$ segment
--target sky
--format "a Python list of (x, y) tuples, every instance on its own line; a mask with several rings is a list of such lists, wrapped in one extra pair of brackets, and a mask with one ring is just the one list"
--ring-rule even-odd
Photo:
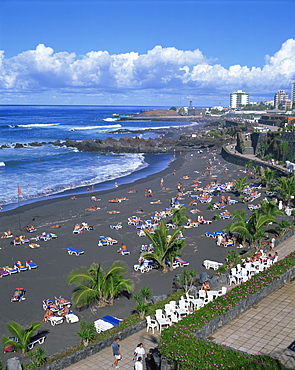
[(0, 104), (66, 104), (187, 106), (191, 100), (196, 107), (221, 105), (228, 106), (230, 93), (240, 90), (248, 93), (250, 102), (271, 101), (275, 92), (283, 89), (291, 95), (291, 85), (295, 80), (295, 27), (294, 23), (295, 0), (205, 0), (131, 0), (127, 1), (73, 0), (0, 0)]

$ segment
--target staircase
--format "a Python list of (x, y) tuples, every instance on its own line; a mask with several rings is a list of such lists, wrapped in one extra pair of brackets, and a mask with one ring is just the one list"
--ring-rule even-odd
[(243, 133), (242, 135), (241, 133), (241, 137), (244, 143), (245, 149), (243, 153), (245, 155), (254, 155), (254, 149), (253, 151), (251, 136)]

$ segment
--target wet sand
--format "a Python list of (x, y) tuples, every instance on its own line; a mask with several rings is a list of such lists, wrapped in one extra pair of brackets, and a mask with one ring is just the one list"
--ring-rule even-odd
[[(238, 166), (225, 162), (219, 154), (201, 153), (193, 151), (178, 155), (166, 170), (130, 184), (126, 184), (108, 191), (84, 193), (72, 201), (68, 195), (64, 198), (52, 199), (24, 206), (18, 209), (1, 213), (1, 234), (10, 228), (14, 235), (26, 234), (29, 238), (35, 234), (19, 232), (19, 223), (23, 229), (26, 225), (33, 224), (37, 229), (37, 235), (44, 231), (56, 233), (59, 238), (45, 242), (39, 242), (40, 248), (32, 249), (26, 244), (19, 246), (11, 245), (11, 239), (0, 239), (1, 265), (13, 265), (14, 261), (20, 260), (24, 262), (31, 259), (39, 266), (36, 270), (25, 271), (0, 279), (2, 302), (0, 309), (0, 332), (8, 336), (5, 323), (15, 321), (25, 326), (35, 321), (41, 321), (44, 314), (41, 300), (61, 295), (69, 300), (75, 286), (67, 284), (66, 279), (71, 270), (80, 266), (89, 267), (92, 262), (101, 263), (106, 271), (116, 259), (127, 263), (129, 270), (126, 276), (134, 281), (136, 293), (143, 286), (150, 286), (154, 295), (169, 294), (173, 292), (172, 281), (176, 273), (182, 273), (180, 268), (165, 274), (155, 270), (142, 274), (133, 270), (133, 265), (137, 262), (141, 245), (149, 243), (147, 237), (137, 237), (135, 226), (127, 226), (127, 218), (133, 215), (138, 215), (136, 211), (141, 209), (145, 212), (139, 216), (146, 221), (157, 210), (159, 211), (169, 207), (171, 198), (177, 194), (177, 182), (181, 182), (186, 190), (193, 190), (191, 186), (193, 179), (200, 179), (203, 185), (213, 180), (207, 173), (208, 160), (213, 159), (213, 173), (218, 181), (229, 181), (245, 175)], [(230, 248), (221, 248), (216, 246), (216, 240), (204, 236), (205, 231), (222, 230), (229, 221), (218, 220), (209, 225), (201, 225), (197, 228), (185, 229), (186, 246), (183, 250), (182, 258), (190, 263), (189, 268), (195, 270), (197, 274), (206, 270), (202, 265), (204, 258), (223, 262)], [(54, 327), (47, 323), (39, 329), (47, 332), (47, 337), (43, 346), (46, 357), (51, 355), (79, 343), (76, 333), (81, 325), (64, 323)], [(119, 297), (113, 306), (91, 309), (73, 310), (81, 320), (93, 321), (107, 314), (122, 318), (131, 314), (136, 304), (133, 298)], [(11, 303), (10, 299), (16, 287), (23, 287), (26, 291), (26, 300), (19, 303)], [(117, 245), (98, 248), (97, 243), (100, 235), (110, 236), (118, 241)], [(74, 225), (84, 221), (94, 227), (94, 231), (86, 231), (77, 235), (73, 234)], [(197, 208), (200, 209), (205, 219), (212, 219), (214, 211), (208, 210), (206, 204), (198, 203)], [(125, 243), (132, 254), (123, 257), (116, 252), (121, 243)], [(84, 254), (78, 257), (68, 255), (67, 247), (85, 250)], [(123, 228), (117, 231), (110, 229), (109, 224), (123, 222)], [(242, 202), (228, 207), (231, 212), (246, 207)], [(119, 203), (109, 203), (108, 199), (124, 197), (130, 199)], [(144, 197), (144, 188), (153, 189), (153, 198)], [(95, 211), (85, 211), (85, 209), (94, 205), (101, 208)], [(192, 198), (187, 194), (182, 201), (187, 205)], [(197, 219), (198, 214), (187, 213), (193, 220)], [(89, 200), (93, 195), (101, 199), (95, 202)], [(10, 358), (12, 354), (1, 354), (2, 359)], [(62, 225), (57, 230), (49, 227), (56, 224)], [(164, 189), (159, 185), (162, 177), (164, 181)], [(119, 210), (118, 214), (108, 214), (112, 210)], [(229, 193), (232, 199), (237, 199), (233, 193)], [(137, 189), (136, 193), (127, 193), (133, 189)], [(190, 179), (183, 179), (183, 175), (188, 175)], [(213, 202), (217, 201), (219, 197), (214, 197)], [(159, 200), (162, 203), (150, 204)], [(190, 210), (197, 207), (190, 205)]]

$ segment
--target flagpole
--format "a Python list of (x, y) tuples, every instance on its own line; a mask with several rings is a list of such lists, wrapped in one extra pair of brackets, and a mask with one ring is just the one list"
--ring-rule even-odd
[(19, 201), (19, 197), (22, 192), (20, 187), (18, 183), (18, 214), (19, 228), (20, 232), (21, 230), (21, 226), (20, 215), (20, 211), (19, 207), (20, 207)]

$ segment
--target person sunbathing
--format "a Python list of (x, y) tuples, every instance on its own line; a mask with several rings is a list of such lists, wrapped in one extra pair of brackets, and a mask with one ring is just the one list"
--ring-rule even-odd
[(44, 302), (47, 307), (48, 308), (52, 310), (57, 310), (55, 311), (59, 310), (59, 309), (56, 304), (53, 303), (51, 299), (48, 299), (44, 301)]
[(98, 206), (92, 206), (90, 207), (85, 209), (85, 211), (95, 211), (101, 208), (97, 207)]
[(63, 309), (61, 309), (58, 313), (59, 316), (63, 316), (64, 317), (69, 314), (69, 310), (70, 311), (68, 306), (64, 306)]
[(111, 214), (115, 214), (120, 213), (120, 211), (114, 210), (110, 211), (107, 211), (107, 213)]
[(4, 232), (4, 234), (0, 237), (2, 238), (6, 238), (14, 236), (13, 235), (10, 229), (6, 232)]
[(196, 208), (196, 209), (191, 210), (190, 212), (194, 214), (199, 213), (203, 212), (202, 211)]
[(197, 205), (197, 200), (196, 199), (192, 199), (190, 203), (188, 204), (191, 205)]
[(29, 244), (30, 248), (31, 248), (33, 249), (38, 248), (41, 246), (35, 243), (31, 243)]
[(19, 289), (17, 288), (14, 293), (12, 297), (13, 300), (17, 300), (20, 299), (21, 295), (23, 294), (23, 290), (21, 289)]
[(122, 244), (118, 251), (117, 252), (122, 254), (127, 251), (127, 246), (126, 245), (122, 243)]
[(46, 323), (47, 323), (49, 318), (51, 317), (55, 317), (54, 316), (53, 310), (52, 312), (50, 308), (47, 308), (42, 321)]
[(58, 224), (50, 226), (50, 228), (58, 228), (62, 227)]
[(82, 226), (80, 224), (76, 224), (74, 228), (75, 231), (77, 231), (81, 230)]
[(34, 232), (36, 230), (34, 226), (32, 225), (28, 226), (25, 228), (26, 233), (27, 232)]
[(138, 191), (135, 189), (131, 189), (133, 190), (128, 191), (128, 193), (136, 193)]
[(67, 304), (71, 303), (69, 301), (60, 296), (58, 297), (59, 298), (55, 297), (56, 302), (61, 305)]

